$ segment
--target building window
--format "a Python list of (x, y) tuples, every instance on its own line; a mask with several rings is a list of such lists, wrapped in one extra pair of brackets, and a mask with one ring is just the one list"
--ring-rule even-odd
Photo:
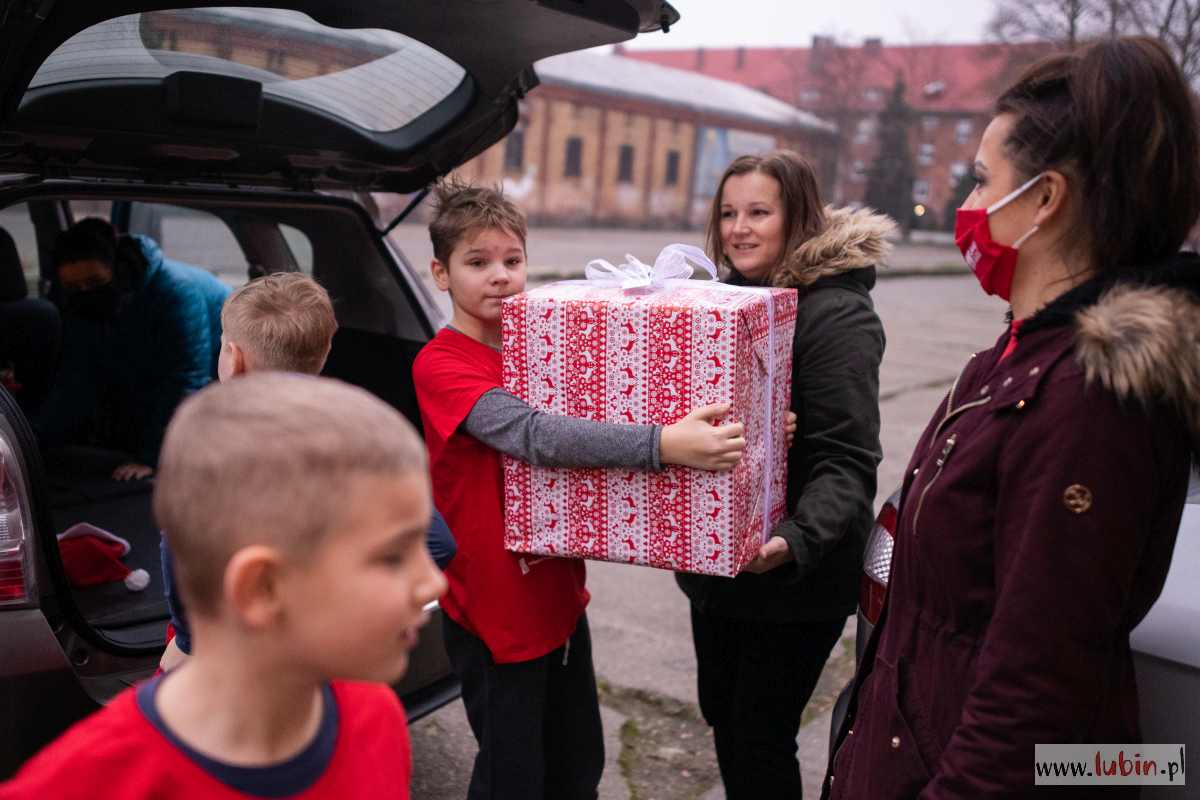
[(918, 160), (919, 164), (923, 166), (929, 166), (934, 163), (935, 155), (935, 146), (931, 143), (923, 143), (919, 145)]
[(872, 104), (881, 102), (883, 98), (883, 92), (878, 88), (872, 87), (864, 90), (863, 97), (865, 101)]
[(936, 130), (938, 128), (940, 120), (937, 116), (927, 115), (922, 118), (922, 127), (924, 131), (928, 132)]
[(969, 119), (960, 119), (956, 124), (955, 131), (956, 143), (962, 145), (968, 143), (973, 133), (973, 122)]
[(853, 161), (851, 179), (855, 182), (864, 182), (867, 178), (867, 168), (865, 162), (860, 160)]
[(800, 95), (801, 103), (806, 104), (815, 104), (820, 102), (821, 98), (821, 93), (820, 89), (810, 88), (802, 90)]
[(168, 33), (167, 40), (167, 49), (174, 51), (178, 51), (179, 47), (178, 40), (178, 33), (176, 30), (172, 30)]
[(675, 150), (670, 150), (667, 154), (666, 169), (664, 183), (667, 186), (674, 186), (678, 184), (679, 178), (680, 153)]
[(630, 145), (621, 145), (619, 151), (618, 174), (617, 180), (621, 183), (633, 183), (634, 159), (634, 148)]
[(928, 180), (924, 179), (918, 179), (913, 182), (912, 198), (914, 202), (921, 203), (928, 202), (930, 189)]
[(505, 170), (522, 171), (524, 166), (523, 161), (525, 146), (524, 129), (515, 129), (507, 136), (505, 143), (504, 164)]
[(282, 50), (274, 49), (267, 50), (267, 69), (278, 73), (284, 70), (286, 58), (286, 52)]
[(860, 144), (865, 144), (870, 142), (875, 131), (875, 119), (872, 117), (863, 117), (857, 121), (854, 139), (855, 143)]
[(566, 142), (566, 150), (564, 172), (564, 177), (580, 177), (582, 172), (582, 139), (578, 137), (569, 137)]
[(966, 162), (955, 162), (950, 165), (950, 177), (949, 182), (950, 186), (956, 186), (967, 172), (968, 168)]

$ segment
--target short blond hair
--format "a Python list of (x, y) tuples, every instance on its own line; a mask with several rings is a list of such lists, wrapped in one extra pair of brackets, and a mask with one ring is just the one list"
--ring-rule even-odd
[(448, 268), (453, 249), (468, 235), (487, 229), (498, 229), (506, 231), (517, 237), (524, 249), (527, 236), (527, 221), (524, 212), (498, 188), (476, 186), (453, 179), (445, 179), (436, 186), (434, 192), (434, 211), (429, 226), (429, 233), (435, 258)]
[(251, 281), (233, 292), (226, 300), (221, 313), (222, 328), (226, 337), (244, 351), (253, 368), (318, 374), (324, 366), (337, 325), (330, 297), (324, 288), (311, 278), (299, 273), (273, 273)]
[(252, 544), (268, 544), (303, 558), (310, 554), (340, 521), (350, 483), (364, 477), (400, 475), (426, 468), (424, 445), (414, 428), (399, 412), (363, 389), (332, 379), (282, 372), (261, 372), (224, 383), (214, 383), (187, 399), (178, 409), (165, 434), (154, 492), (154, 512), (175, 557), (181, 590), (190, 608), (212, 615), (218, 605), (225, 568), (235, 551)]

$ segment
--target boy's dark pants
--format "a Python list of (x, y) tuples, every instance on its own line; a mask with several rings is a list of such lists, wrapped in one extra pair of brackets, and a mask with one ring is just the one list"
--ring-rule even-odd
[(698, 693), (702, 714), (713, 730), (718, 763), (728, 800), (799, 800), (803, 793), (796, 741), (802, 715), (826, 662), (843, 629), (844, 619), (793, 623), (727, 618), (702, 612), (692, 605), (692, 624), (698, 663)]
[(496, 664), (484, 642), (447, 617), (443, 616), (444, 641), (452, 665), (462, 684), (462, 696), (470, 725), (479, 744), (467, 800), (595, 800), (604, 764), (604, 745), (586, 614), (582, 615), (569, 641), (569, 650), (563, 646), (540, 658), (519, 663)]

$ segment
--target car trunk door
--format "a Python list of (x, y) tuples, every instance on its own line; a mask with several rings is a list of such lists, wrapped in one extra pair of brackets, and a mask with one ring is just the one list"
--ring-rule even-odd
[(9, 2), (0, 9), (0, 148), (7, 169), (45, 177), (111, 177), (250, 185), (407, 192), (420, 188), (498, 141), (516, 124), (519, 99), (537, 84), (533, 62), (554, 54), (617, 42), (673, 22), (679, 16), (661, 0), (441, 0), (435, 3), (381, 3), (374, 0), (293, 0), (274, 7), (196, 2), (188, 9), (150, 0), (96, 3), (91, 0)]

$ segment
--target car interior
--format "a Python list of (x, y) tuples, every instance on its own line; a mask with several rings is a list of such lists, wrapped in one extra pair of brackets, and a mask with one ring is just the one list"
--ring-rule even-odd
[[(380, 236), (362, 206), (350, 200), (312, 195), (302, 198), (216, 191), (189, 191), (167, 196), (121, 194), (99, 187), (85, 195), (52, 193), (43, 190), (0, 211), (0, 331), (21, 329), (24, 338), (0, 336), (0, 375), (28, 418), (35, 419), (46, 394), (54, 392), (61, 333), (59, 310), (45, 298), (52, 295), (54, 272), (49, 257), (57, 235), (79, 219), (101, 216), (122, 232), (144, 234), (158, 242), (166, 257), (205, 269), (232, 289), (261, 274), (293, 270), (309, 274), (330, 292), (339, 326), (324, 374), (365, 387), (393, 405), (419, 428), (420, 422), (411, 377), (412, 360), (433, 331), (407, 280), (401, 277)], [(111, 477), (115, 467), (130, 460), (130, 455), (80, 444), (42, 449), (43, 480), (55, 535), (80, 522), (90, 523), (130, 541), (131, 549), (124, 559), (128, 567), (146, 569), (152, 581), (143, 591), (130, 591), (119, 581), (70, 591), (76, 609), (90, 627), (113, 645), (138, 648), (162, 644), (167, 613), (159, 561), (159, 532), (151, 513), (152, 480), (117, 481)]]

